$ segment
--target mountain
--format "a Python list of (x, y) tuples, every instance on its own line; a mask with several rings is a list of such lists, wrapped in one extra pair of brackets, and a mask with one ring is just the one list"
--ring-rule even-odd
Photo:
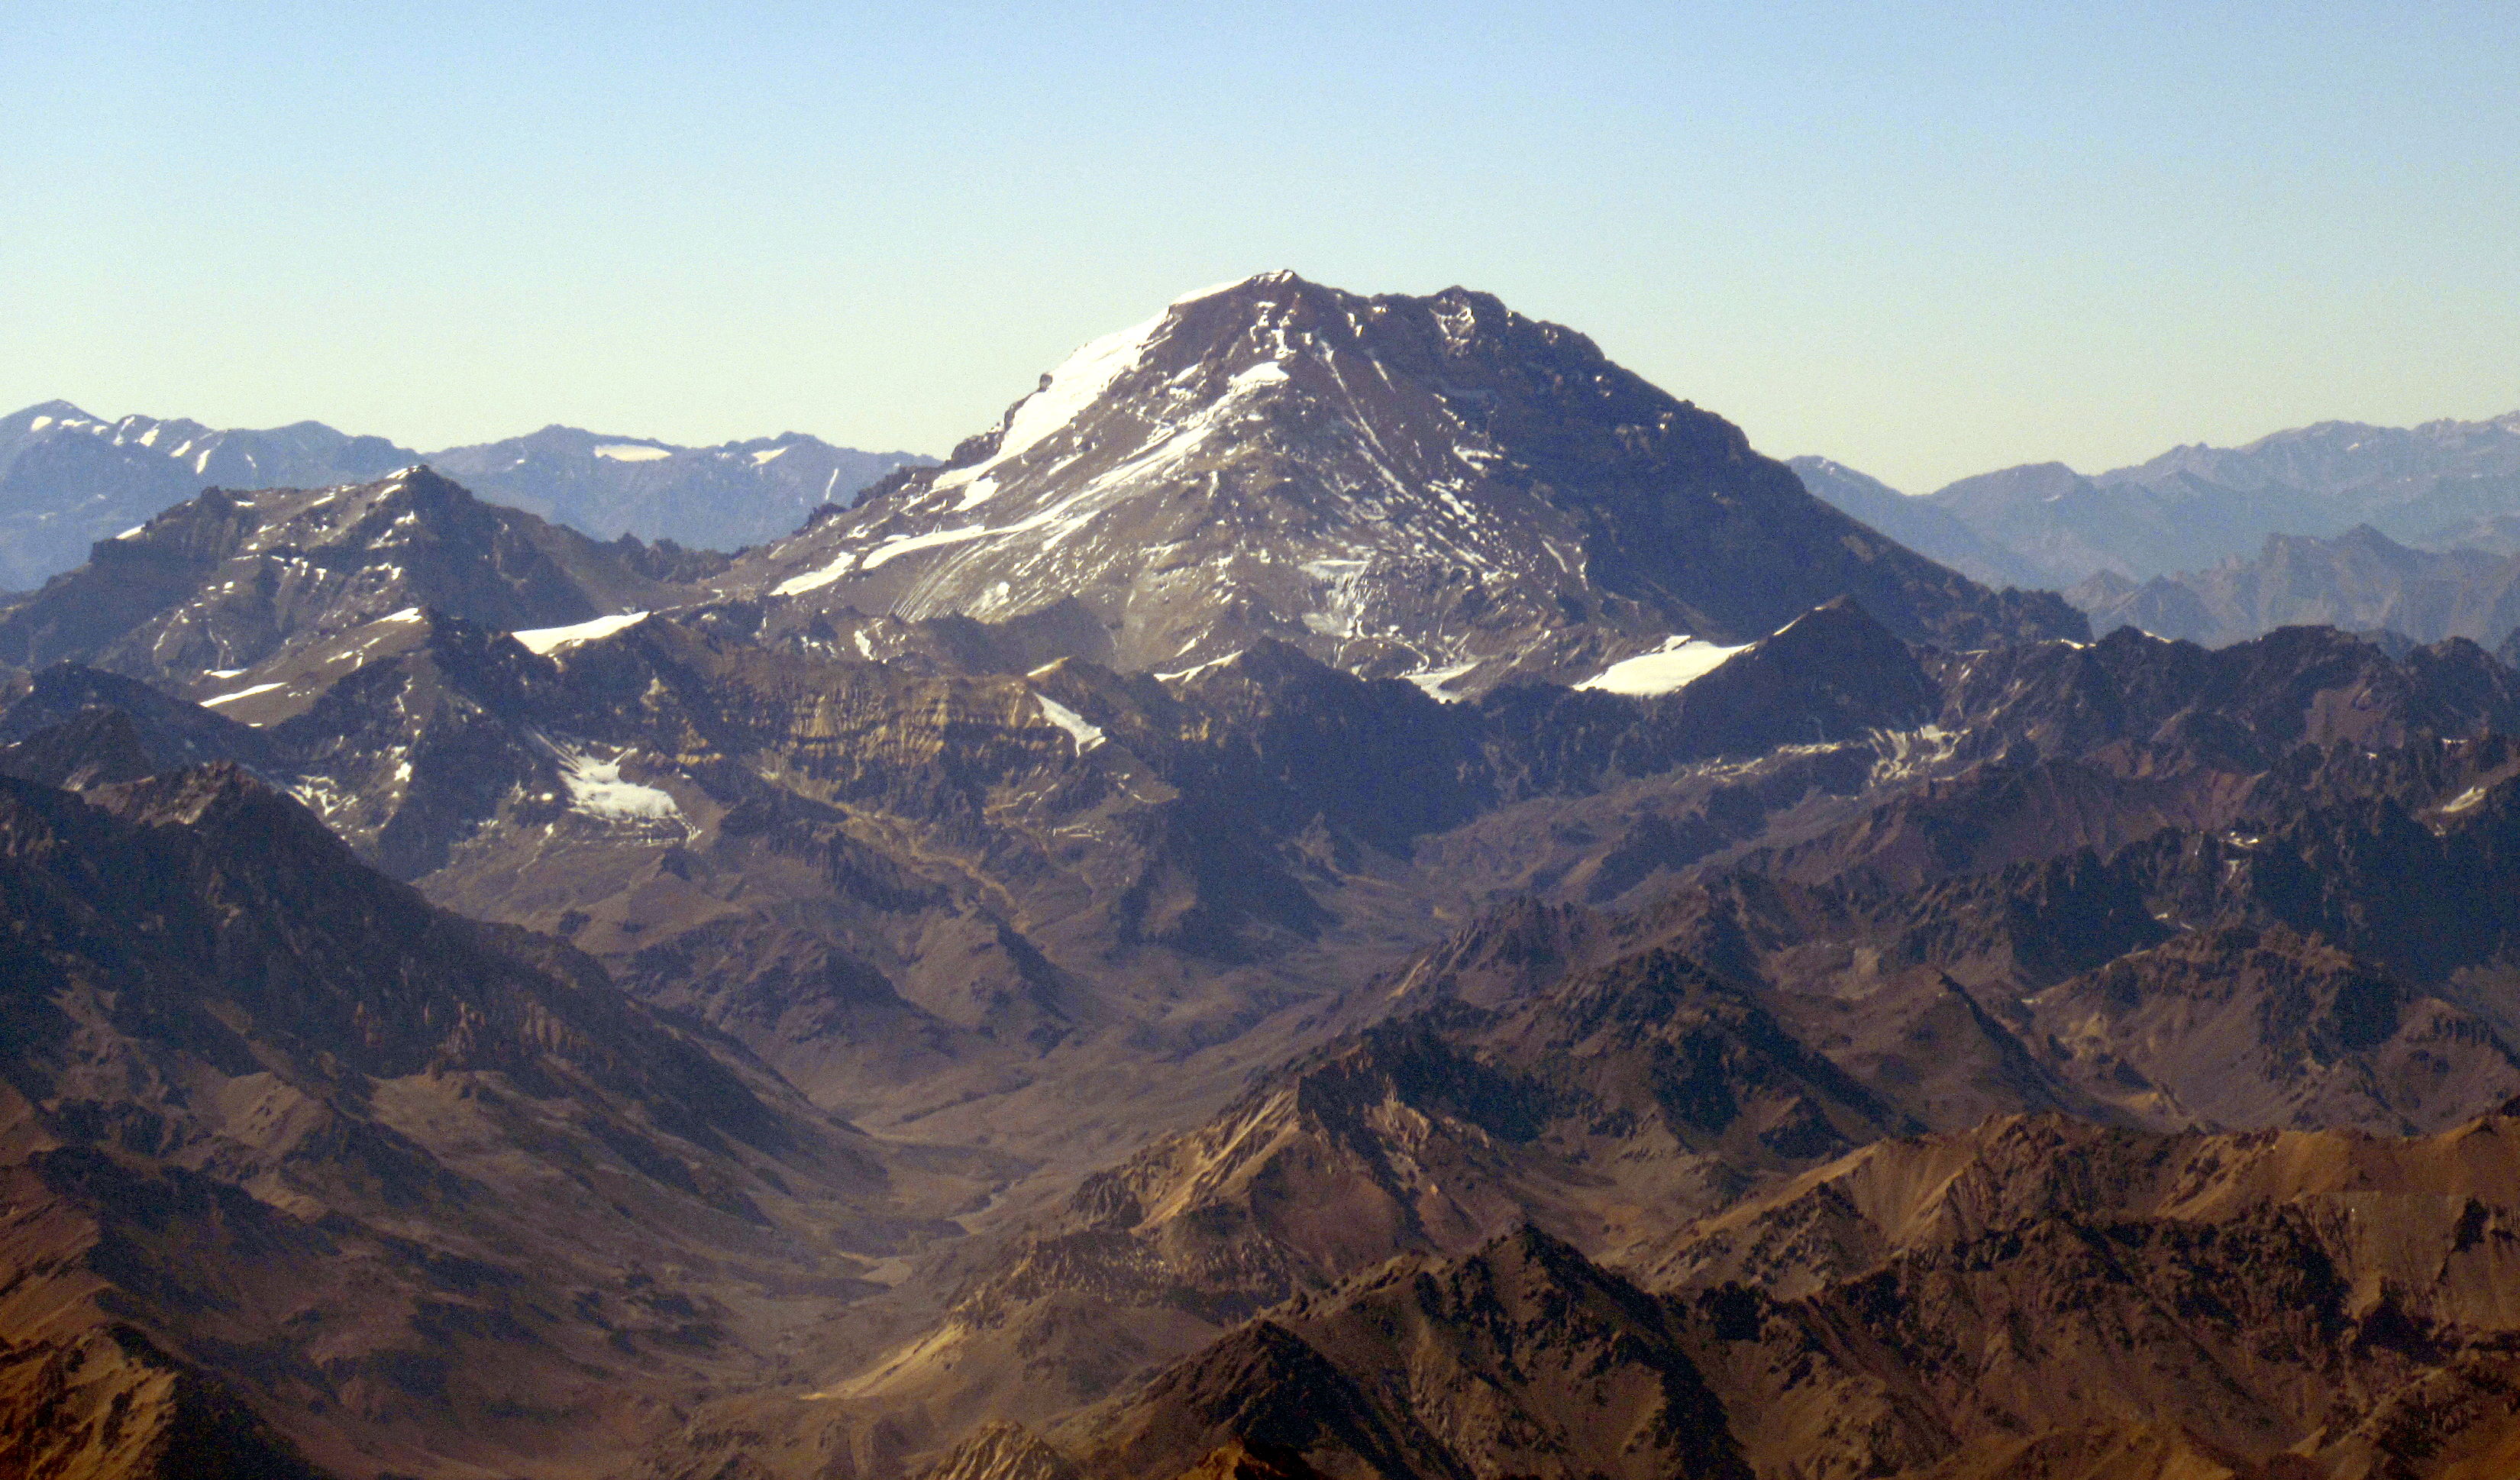
[(1925, 496), (1927, 502), (2041, 574), (2049, 589), (2068, 586), (2103, 570), (2137, 579), (2254, 548), (2268, 533), (2329, 532), (2336, 515), (2326, 501), (2294, 489), (2259, 484), (2236, 489), (2177, 478), (2158, 485), (2109, 475), (2086, 476), (2057, 462), (2007, 469), (1964, 478)]
[(2138, 583), (2228, 560), (2247, 561), (2272, 535), (2329, 540), (2366, 524), (2393, 541), (2432, 551), (2479, 549), (2505, 556), (2516, 552), (2512, 521), (2520, 513), (2520, 412), (2484, 422), (2437, 421), (2407, 429), (2333, 422), (2274, 433), (2238, 448), (2184, 445), (2139, 465), (2088, 476), (2056, 463), (2027, 465), (1972, 476), (1913, 500), (1825, 459), (1795, 460), (1812, 492), (1926, 555), (1984, 578), (1991, 574), (2026, 587), (2063, 589), (2096, 577)]
[[(0, 856), (93, 872), (19, 890), (10, 910), (71, 952), (166, 1067), (107, 1082), (79, 1126), (174, 1123), (139, 1147), (209, 1146), (205, 1172), (316, 1191), (332, 1249), (363, 1250), (378, 1218), (322, 1151), (288, 1161), (185, 1119), (237, 1099), (245, 1059), (192, 1068), (194, 1010), (296, 1075), (361, 1073), (323, 1102), (344, 1117), (404, 1105), (403, 1021), (490, 1023), (474, 1041), (527, 1053), (539, 1009), (616, 1049), (480, 1071), (540, 1077), (535, 1140), (439, 1119), (389, 1126), (480, 1186), (406, 1206), (395, 1234), (515, 1272), (513, 1304), (443, 1293), (389, 1250), (358, 1290), (242, 1203), (210, 1201), (304, 1295), (284, 1309), (215, 1250), (181, 1279), (112, 1266), (112, 1309), (24, 1349), (51, 1369), (141, 1370), (346, 1473), (559, 1472), (534, 1436), (607, 1413), (611, 1472), (890, 1475), (940, 1462), (966, 1473), (1452, 1473), (1489, 1463), (1770, 1473), (1795, 1463), (2004, 1463), (2002, 1444), (2153, 1446), (2160, 1464), (2256, 1454), (2296, 1409), (2197, 1407), (2196, 1434), (2125, 1430), (2101, 1404), (2060, 1437), (1930, 1378), (1942, 1348), (1894, 1324), (1849, 1356), (1845, 1307), (1743, 1338), (1742, 1301), (1688, 1274), (1686, 1231), (1872, 1144), (2028, 1110), (2165, 1137), (2306, 1126), (2431, 1135), (2520, 1094), (2510, 959), (2520, 679), (2462, 642), (2406, 651), (2302, 629), (2215, 651), (2133, 634), (1958, 653), (1903, 644), (1849, 601), (1826, 605), (1667, 694), (1640, 696), (1521, 682), (1454, 703), (1269, 643), (1165, 679), (1061, 658), (1028, 672), (956, 671), (957, 651), (1001, 661), (1017, 638), (862, 619), (897, 660), (755, 638), (756, 603), (705, 601), (672, 611), (510, 634), (429, 608), (281, 641), (262, 695), (203, 708), (74, 664), (43, 670), (0, 720), (0, 769), (89, 791), (22, 790), (46, 821)], [(628, 1232), (593, 1203), (530, 1236), (497, 1220), (552, 1215), (536, 1165), (608, 1154), (668, 1188), (735, 1187), (780, 1230), (794, 1198), (820, 1198), (838, 1251), (809, 1278), (795, 1243)], [(270, 1375), (303, 1347), (382, 1394), (374, 1366), (442, 1349), (525, 1396), (498, 1409), (452, 1377), (349, 1404)], [(232, 770), (174, 770), (222, 753), (254, 767), (438, 901), (549, 932), (479, 935), (355, 864), (309, 815)], [(850, 1151), (851, 1175), (757, 1162), (745, 1106)], [(718, 1323), (692, 1354), (616, 1369), (577, 1292), (633, 1344)], [(2104, 1272), (2060, 1258), (2013, 1298), (2112, 1301)], [(306, 981), (284, 1017), (240, 991)], [(139, 1216), (86, 1193), (74, 1230)], [(1773, 1386), (1817, 1342), (1816, 1388)], [(553, 1373), (606, 1365), (600, 1398)]]
[(2493, 644), (2520, 627), (2520, 558), (2468, 548), (2435, 552), (2408, 549), (2363, 523), (2331, 540), (2271, 534), (2256, 558), (2136, 584), (2104, 571), (2066, 593), (2102, 629), (2131, 623), (2154, 634), (2220, 646), (2289, 625), (2329, 625), (2355, 630), (2386, 629), (2420, 643), (2455, 636)]
[(1505, 902), (1339, 1006), (1365, 1024), (1268, 1075), (1198, 1126), (1158, 1139), (976, 1252), (943, 1319), (827, 1387), (826, 1434), (887, 1435), (922, 1453), (985, 1417), (1052, 1427), (1272, 1309), (1406, 1255), (1461, 1256), (1526, 1221), (1613, 1268), (1656, 1258), (1656, 1231), (1866, 1141), (1922, 1126), (1958, 1134), (1996, 1114), (2064, 1111), (2105, 1124), (2180, 1131), (2351, 1126), (2381, 1134), (2432, 1133), (2520, 1094), (2505, 942), (2520, 937), (2504, 848), (2520, 753), (2492, 735), (2520, 715), (2520, 686), (2470, 646), (2422, 650), (2402, 663), (2350, 638), (2291, 633), (2218, 654), (2124, 633), (2101, 644), (1948, 659), (1941, 723), (1974, 754), (1915, 749), (1878, 730), (1784, 767), (1658, 772), (1655, 783), (1537, 793), (1417, 840), (1421, 865), (1544, 894)]
[(2207, 1137), (2104, 1130), (2058, 1116), (2006, 1117), (1956, 1134), (1880, 1142), (1679, 1230), (1660, 1263), (1622, 1274), (1533, 1229), (1515, 1230), (1451, 1258), (1413, 1254), (1256, 1318), (1123, 1394), (1039, 1429), (1000, 1426), (960, 1452), (937, 1474), (1182, 1476), (1216, 1455), (1264, 1457), (1273, 1473), (1392, 1477), (1627, 1474), (2280, 1480), (2381, 1475), (2461, 1480), (2505, 1472), (2520, 1444), (2506, 1279), (2520, 1209), (2509, 1192), (2520, 1122), (2497, 1112), (2419, 1140), (2381, 1141), (2336, 1132)]
[[(1035, 1480), (1624, 1474), (2453, 1480), (2520, 1454), (2501, 1271), (2520, 1047), (2520, 675), (2473, 642), (2291, 625), (2215, 649), (2121, 627), (2092, 642), (2049, 599), (1993, 595), (1835, 515), (1726, 426), (1473, 293), (1366, 300), (1275, 275), (1191, 297), (1056, 374), (993, 433), (741, 558), (578, 534), (413, 466), (358, 484), (196, 495), (0, 616), (0, 1472), (646, 1480)], [(1888, 499), (1841, 468), (1805, 464), (1813, 482)], [(1212, 557), (1221, 584), (1146, 563)]]
[(0, 590), (27, 589), (81, 562), (92, 547), (201, 492), (203, 487), (323, 486), (373, 480), (421, 459), (380, 438), (347, 436), (312, 421), (268, 430), (213, 429), (193, 422), (132, 416), (109, 423), (66, 402), (53, 400), (0, 419)]
[(2105, 474), (2103, 480), (2165, 488), (2181, 481), (2230, 489), (2287, 488), (2314, 494), (2410, 504), (2454, 496), (2454, 485), (2443, 486), (2446, 479), (2491, 480), (2520, 473), (2520, 411), (2488, 421), (2436, 420), (2408, 429), (2330, 421), (2275, 433), (2232, 450), (2197, 444), (2176, 448), (2141, 465)]
[(155, 1475), (509, 1471), (571, 1452), (602, 1466), (648, 1406), (702, 1383), (760, 1381), (776, 1369), (768, 1354), (883, 1291), (886, 1265), (958, 1229), (945, 1219), (1000, 1173), (983, 1158), (890, 1148), (818, 1110), (742, 1054), (633, 1004), (588, 960), (552, 939), (452, 918), (363, 866), (302, 807), (223, 764), (75, 794), (0, 780), (0, 888), (11, 929), (0, 937), (0, 1174), (11, 1189), (0, 1278), (0, 1468), (22, 1474)]
[(1362, 297), (1276, 272), (1180, 299), (1147, 322), (1093, 342), (1055, 370), (993, 429), (962, 443), (943, 468), (897, 472), (854, 508), (745, 558), (730, 579), (763, 596), (772, 632), (794, 632), (858, 611), (1000, 620), (1074, 600), (1102, 628), (1075, 655), (1131, 671), (1189, 669), (1272, 638), (1367, 677), (1407, 675), (1455, 695), (1480, 692), (1513, 673), (1575, 680), (1684, 636), (1718, 645), (1757, 640), (1826, 600), (1849, 595), (1899, 637), (1977, 647), (2013, 637), (2081, 636), (2081, 621), (2052, 598), (1992, 593), (1835, 513), (1724, 422), (1623, 372), (1579, 334), (1520, 317), (1483, 293)]
[(1524, 1231), (1456, 1261), (1409, 1260), (1252, 1323), (1154, 1379), (1130, 1398), (1074, 1425), (1086, 1472), (1134, 1477), (1178, 1476), (1226, 1444), (1283, 1455), (1318, 1473), (1413, 1480), (1481, 1474), (1745, 1480), (1752, 1476), (1717, 1399), (1667, 1307), (1547, 1236)]
[(425, 455), (374, 436), (351, 436), (312, 421), (270, 430), (213, 429), (194, 422), (132, 416), (110, 422), (56, 400), (0, 419), (0, 591), (30, 588), (80, 563), (92, 547), (213, 486), (237, 492), (372, 482), (405, 467), (428, 462), (489, 498), (608, 541), (623, 534), (723, 552), (788, 534), (821, 503), (843, 503), (893, 469), (931, 461), (907, 453), (865, 453), (795, 433), (701, 449), (553, 426), (527, 436)]
[(1751, 1454), (1781, 1442), (1811, 1463), (1813, 1432), (1833, 1429), (1848, 1468), (1899, 1453), (1977, 1451), (1976, 1464), (1936, 1473), (2068, 1473), (2066, 1458), (2154, 1449), (2150, 1464), (2108, 1473), (2215, 1473), (2200, 1458), (2241, 1475), (2478, 1475), (2500, 1472), (2518, 1439), (2509, 1403), (2508, 1308), (2495, 1291), (2512, 1247), (2505, 1164), (2519, 1124), (2498, 1113), (2421, 1139), (2392, 1142), (2319, 1130), (2244, 1138), (2112, 1133), (2052, 1118), (1994, 1122), (1962, 1135), (1875, 1145), (1685, 1231), (1651, 1283), (1725, 1316), (1731, 1371), (1750, 1379), (1732, 1410)]
[(907, 452), (878, 453), (838, 447), (797, 432), (698, 448), (552, 426), (525, 436), (429, 453), (425, 461), (489, 502), (515, 507), (606, 540), (628, 534), (647, 541), (670, 540), (687, 548), (731, 551), (790, 535), (821, 505), (846, 506), (864, 489), (900, 468), (929, 466), (935, 460)]
[(485, 504), (426, 468), (413, 466), (376, 482), (320, 489), (208, 490), (94, 548), (90, 562), (52, 581), (0, 617), (0, 660), (33, 668), (69, 658), (150, 679), (177, 692), (226, 700), (256, 685), (237, 682), (266, 658), (402, 611), (416, 617), (424, 606), (512, 629), (559, 626), (688, 598), (697, 582), (724, 568), (724, 558), (625, 539), (607, 545), (526, 515)]

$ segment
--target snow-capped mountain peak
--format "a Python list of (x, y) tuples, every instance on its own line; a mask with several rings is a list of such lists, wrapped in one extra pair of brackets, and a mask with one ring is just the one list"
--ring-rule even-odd
[(1586, 675), (1684, 631), (1743, 641), (1832, 596), (1853, 593), (1912, 637), (2075, 627), (2070, 611), (2011, 605), (1880, 538), (1809, 497), (1787, 470), (1753, 453), (1737, 429), (1617, 368), (1579, 333), (1517, 316), (1494, 297), (1456, 288), (1427, 297), (1360, 296), (1275, 271), (1183, 296), (1144, 322), (1087, 343), (941, 468), (897, 474), (858, 508), (756, 554), (734, 574), (771, 603), (773, 628), (842, 610), (1005, 619), (1073, 598), (1102, 616), (1109, 646), (1083, 655), (1137, 670), (1178, 670), (1273, 637), (1369, 676), (1450, 675), (1450, 692), (1473, 694), (1512, 673)]

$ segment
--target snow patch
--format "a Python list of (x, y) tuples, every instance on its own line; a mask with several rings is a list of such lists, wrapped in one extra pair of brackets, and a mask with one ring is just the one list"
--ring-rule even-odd
[(608, 637), (632, 625), (648, 616), (649, 612), (639, 611), (600, 617), (576, 624), (543, 629), (532, 629), (512, 634), (518, 642), (537, 654), (546, 655), (564, 648)]
[(1024, 454), (1063, 429), (1116, 381), (1138, 365), (1148, 343), (1172, 314), (1171, 306), (1140, 324), (1089, 342), (1051, 372), (1047, 383), (1020, 401), (1010, 415), (996, 452), (978, 464), (941, 473), (930, 486), (940, 494), (974, 482), (999, 467)]
[(893, 537), (862, 554), (857, 568), (862, 571), (873, 570), (900, 556), (934, 547), (949, 545), (995, 534), (1017, 532), (1021, 524), (1004, 529), (977, 526), (932, 531), (924, 534)]
[(1080, 755), (1105, 742), (1107, 738), (1102, 731), (1072, 710), (1044, 695), (1036, 694), (1034, 697), (1045, 717), (1071, 737)]
[(1167, 683), (1178, 682), (1230, 662), (1241, 655), (1241, 650), (1196, 664), (1185, 669), (1152, 674), (1158, 681)]
[(609, 760), (597, 760), (584, 751), (556, 744), (551, 747), (562, 767), (572, 809), (601, 820), (618, 822), (678, 820), (683, 816), (671, 795), (661, 789), (621, 779), (620, 761), (631, 752), (624, 750)]
[(202, 701), (204, 706), (214, 706), (242, 699), (284, 687), (282, 682), (276, 681), (256, 685), (232, 693), (211, 697)]
[(133, 526), (115, 535), (114, 539), (118, 541), (131, 539), (143, 533), (147, 526), (145, 520), (144, 523)]
[(1721, 647), (1688, 635), (1674, 635), (1653, 650), (1628, 658), (1576, 685), (1576, 689), (1642, 696), (1677, 692), (1752, 646)]
[(2448, 815), (2467, 811), (2483, 800), (2489, 788), (2481, 785), (2469, 788), (2442, 807), (2442, 811)]
[(1398, 675), (1415, 686), (1430, 697), (1444, 703), (1462, 702), (1465, 696), (1446, 692), (1447, 684), (1478, 667), (1477, 661), (1468, 661), (1442, 668), (1425, 669)]
[(756, 467), (768, 464), (786, 454), (791, 448), (784, 446), (776, 448), (753, 451), (751, 461)]
[(55, 419), (47, 415), (34, 418), (29, 424), (28, 428), (29, 433), (40, 431), (54, 424)]
[(590, 449), (595, 456), (617, 462), (636, 463), (662, 460), (673, 456), (670, 449), (634, 444), (604, 444)]

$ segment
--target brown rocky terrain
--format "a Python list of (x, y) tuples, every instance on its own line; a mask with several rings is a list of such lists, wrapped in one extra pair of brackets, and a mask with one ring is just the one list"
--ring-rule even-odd
[(999, 1428), (959, 1452), (944, 1474), (990, 1476), (989, 1457), (1018, 1454), (1039, 1472), (1174, 1476), (1230, 1445), (1267, 1452), (1325, 1475), (1619, 1474), (2173, 1477), (2472, 1476), (2493, 1473), (2520, 1432), (2512, 1361), (2515, 1119), (2494, 1114), (2430, 1138), (2397, 1141), (2330, 1131), (2207, 1136), (2110, 1131), (2056, 1116), (2003, 1118), (1957, 1135), (1879, 1142), (1679, 1231), (1663, 1256), (1616, 1275), (1537, 1231), (1514, 1232), (1452, 1259), (1409, 1255), (1269, 1312), (1130, 1392), (1033, 1434)]
[(361, 865), (303, 809), (231, 769), (208, 766), (78, 795), (0, 781), (0, 981), (7, 982), (0, 1119), (9, 1229), (0, 1285), (13, 1420), (0, 1451), (42, 1474), (185, 1474), (182, 1434), (246, 1455), (294, 1453), (349, 1473), (481, 1464), (600, 1475), (653, 1404), (698, 1383), (763, 1380), (801, 1333), (883, 1288), (885, 1263), (944, 1234), (997, 1173), (963, 1156), (888, 1148), (621, 996), (589, 960), (548, 939), (454, 919)]

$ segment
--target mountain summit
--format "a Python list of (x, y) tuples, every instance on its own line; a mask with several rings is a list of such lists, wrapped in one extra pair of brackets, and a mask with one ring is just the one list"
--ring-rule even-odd
[(1809, 495), (1786, 467), (1754, 453), (1739, 429), (1614, 365), (1582, 334), (1516, 315), (1494, 297), (1455, 288), (1429, 297), (1354, 295), (1279, 271), (1182, 297), (1146, 322), (1087, 344), (940, 468), (899, 471), (859, 504), (753, 556), (737, 572), (797, 630), (843, 609), (1001, 620), (1074, 599), (1099, 617), (1106, 637), (1081, 655), (1134, 670), (1189, 668), (1274, 637), (1352, 671), (1474, 693), (1517, 672), (1574, 680), (1683, 634), (1714, 642), (1749, 642), (1838, 595), (1852, 595), (1902, 638), (1956, 644), (2084, 633), (2081, 619), (2054, 597), (1994, 594), (1880, 536)]

